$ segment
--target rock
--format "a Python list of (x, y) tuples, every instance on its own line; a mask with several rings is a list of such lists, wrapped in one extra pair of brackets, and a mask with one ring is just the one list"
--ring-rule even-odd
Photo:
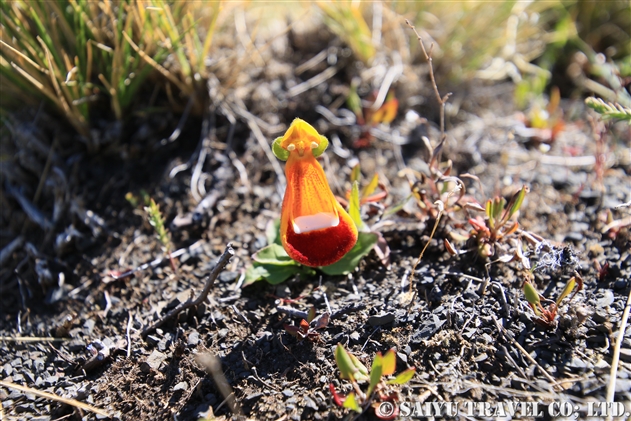
[(393, 322), (395, 319), (395, 315), (392, 313), (385, 313), (383, 314), (369, 317), (368, 322), (371, 326), (375, 327), (384, 325)]
[(309, 397), (307, 396), (305, 396), (303, 400), (304, 403), (304, 407), (307, 408), (314, 410), (312, 411), (317, 411), (318, 409), (318, 407), (315, 401)]
[(621, 348), (620, 351), (620, 360), (622, 361), (631, 362), (631, 349)]
[(180, 391), (185, 391), (188, 389), (188, 385), (187, 382), (183, 381), (175, 385), (175, 386), (173, 389), (174, 392)]
[(246, 396), (244, 399), (247, 402), (258, 400), (262, 395), (263, 397), (263, 393), (260, 392), (256, 392)]
[(284, 396), (289, 398), (290, 397), (294, 396), (294, 392), (293, 391), (289, 389), (286, 389), (282, 391), (282, 393)]
[(13, 368), (10, 363), (5, 363), (2, 369), (2, 374), (3, 372), (4, 377), (10, 377), (13, 372)]
[(199, 342), (200, 341), (199, 337), (199, 333), (197, 331), (193, 330), (188, 336), (188, 345), (192, 346), (196, 346)]
[(614, 295), (612, 291), (607, 289), (603, 291), (603, 297), (598, 299), (596, 302), (596, 306), (600, 308), (605, 308), (611, 306), (612, 303), (613, 305), (614, 299)]
[(145, 362), (152, 368), (156, 370), (157, 370), (161, 367), (160, 366), (166, 359), (167, 358), (165, 354), (156, 350), (154, 350), (149, 356)]

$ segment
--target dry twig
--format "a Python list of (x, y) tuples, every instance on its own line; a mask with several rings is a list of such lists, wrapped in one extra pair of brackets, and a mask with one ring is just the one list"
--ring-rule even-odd
[(27, 393), (34, 394), (34, 395), (59, 402), (92, 412), (106, 417), (112, 416), (104, 410), (87, 404), (77, 400), (65, 398), (58, 395), (42, 391), (25, 386), (2, 380), (0, 380), (0, 386), (17, 390)]
[(445, 105), (448, 99), (453, 93), (448, 93), (441, 97), (437, 86), (433, 69), (433, 58), (432, 60), (433, 43), (432, 43), (428, 52), (425, 48), (422, 38), (416, 30), (414, 25), (412, 25), (406, 18), (406, 24), (413, 30), (417, 37), (425, 57), (428, 62), (429, 66), (429, 73), (430, 77), (437, 100), (441, 106), (440, 115), (440, 119), (441, 137), (440, 141), (442, 142), (445, 136)]
[(193, 299), (192, 296), (185, 302), (180, 304), (164, 316), (159, 319), (141, 332), (141, 336), (144, 338), (151, 332), (163, 324), (183, 311), (201, 304), (207, 297), (210, 290), (218, 276), (228, 263), (230, 258), (234, 256), (234, 250), (229, 242), (216, 265), (206, 279), (206, 282), (204, 288), (197, 298)]
[[(619, 362), (622, 340), (624, 336), (631, 308), (631, 293), (630, 291), (623, 314), (615, 345), (611, 367), (609, 382), (607, 387), (606, 402), (610, 403), (614, 403), (617, 373)], [(612, 421), (612, 416), (611, 414), (605, 419), (608, 421)]]

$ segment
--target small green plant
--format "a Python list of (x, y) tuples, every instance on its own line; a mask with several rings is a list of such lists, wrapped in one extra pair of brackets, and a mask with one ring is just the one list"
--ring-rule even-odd
[[(550, 328), (554, 327), (558, 309), (563, 299), (566, 298), (576, 287), (576, 290), (570, 299), (570, 303), (578, 292), (583, 289), (583, 281), (579, 274), (575, 272), (575, 274), (566, 284), (563, 290), (556, 301), (547, 299), (537, 292), (535, 288), (531, 282), (525, 280), (523, 287), (524, 296), (525, 296), (536, 317), (535, 322), (545, 328)], [(542, 304), (542, 300), (546, 304), (545, 308)]]
[(617, 103), (607, 102), (600, 98), (593, 97), (589, 97), (584, 101), (587, 105), (601, 115), (602, 119), (609, 120), (609, 119), (627, 121), (631, 124), (631, 108), (625, 107)]
[(478, 255), (484, 258), (490, 258), (496, 256), (497, 252), (497, 245), (501, 243), (518, 229), (519, 225), (518, 221), (511, 221), (513, 216), (518, 212), (522, 205), (526, 194), (529, 190), (528, 186), (523, 186), (518, 192), (513, 195), (508, 203), (502, 196), (487, 200), (485, 208), (480, 207), (470, 206), (470, 208), (485, 212), (485, 218), (478, 217), (469, 219), (469, 222), (473, 229), (470, 233), (470, 239), (475, 243)]
[(353, 147), (360, 148), (370, 146), (373, 142), (374, 138), (370, 131), (374, 127), (380, 124), (390, 124), (395, 118), (398, 111), (398, 101), (391, 92), (389, 93), (379, 108), (374, 111), (373, 106), (377, 100), (378, 92), (372, 92), (368, 99), (368, 105), (362, 105), (362, 101), (357, 92), (356, 85), (351, 85), (350, 91), (347, 100), (347, 107), (355, 114), (357, 123), (361, 128), (361, 133), (359, 138), (353, 142)]
[(171, 243), (170, 236), (165, 226), (164, 219), (158, 206), (153, 199), (150, 199), (149, 205), (144, 208), (144, 209), (148, 216), (149, 223), (153, 226), (157, 236), (165, 251), (169, 258), (170, 264), (174, 272), (176, 271), (176, 266), (171, 253)]
[[(340, 374), (340, 378), (350, 381), (353, 391), (345, 396), (339, 394), (333, 384), (329, 385), (335, 403), (339, 406), (361, 413), (370, 406), (377, 408), (380, 402), (395, 402), (399, 400), (398, 392), (390, 386), (407, 384), (415, 375), (415, 368), (410, 368), (389, 379), (385, 379), (395, 373), (396, 365), (396, 353), (394, 349), (390, 349), (384, 356), (379, 351), (374, 359), (370, 370), (355, 356), (347, 351), (339, 342), (335, 351), (335, 358)], [(368, 386), (365, 392), (361, 389), (360, 384), (368, 382)], [(394, 413), (389, 419), (394, 419), (398, 414)]]

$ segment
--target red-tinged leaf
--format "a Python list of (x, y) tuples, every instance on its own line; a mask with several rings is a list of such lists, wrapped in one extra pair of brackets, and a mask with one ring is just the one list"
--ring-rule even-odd
[(406, 383), (412, 379), (415, 373), (415, 368), (413, 367), (411, 368), (406, 370), (400, 373), (393, 379), (388, 381), (387, 383), (390, 384), (397, 384), (402, 385)]
[(303, 339), (306, 337), (305, 336), (302, 331), (299, 327), (286, 324), (284, 324), (284, 328), (286, 332), (294, 336), (299, 339)]
[(355, 397), (355, 396), (354, 392), (351, 392), (346, 398), (342, 406), (349, 409), (353, 410), (361, 414), (362, 410)]
[(328, 326), (330, 318), (330, 316), (328, 312), (324, 313), (314, 320), (314, 329), (322, 329)]
[(469, 222), (477, 232), (487, 232), (488, 230), (486, 226), (483, 221), (478, 220), (478, 219), (471, 218), (470, 217)]
[(450, 243), (448, 239), (445, 238), (444, 240), (444, 244), (445, 248), (451, 256), (454, 256), (459, 254), (457, 249)]
[(371, 124), (377, 124), (381, 123), (388, 124), (392, 122), (395, 118), (397, 114), (398, 110), (398, 101), (395, 97), (386, 101), (378, 110), (374, 112), (370, 118)]
[(330, 382), (329, 387), (330, 391), (333, 397), (334, 403), (342, 408), (343, 404), (343, 400), (345, 399), (345, 396), (341, 395), (338, 394), (332, 382), (331, 384)]
[(396, 368), (396, 353), (394, 349), (390, 349), (385, 355), (383, 358), (383, 375), (386, 376), (390, 375), (394, 373)]
[(308, 332), (309, 328), (309, 324), (306, 320), (302, 319), (300, 322), (300, 328), (302, 332), (306, 334)]
[(381, 233), (382, 232), (377, 232), (378, 238), (377, 242), (374, 246), (373, 249), (376, 253), (382, 265), (387, 268), (390, 263), (390, 254), (391, 252), (386, 240)]
[(367, 197), (363, 197), (360, 202), (362, 203), (360, 204), (370, 203), (374, 203), (379, 202), (385, 199), (388, 195), (387, 191), (383, 191), (374, 194)]

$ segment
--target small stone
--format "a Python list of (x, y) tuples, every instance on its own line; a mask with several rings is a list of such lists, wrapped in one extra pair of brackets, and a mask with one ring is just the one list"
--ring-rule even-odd
[(33, 362), (33, 369), (38, 373), (40, 373), (44, 371), (45, 369), (45, 364), (44, 360), (40, 359), (35, 359)]
[(238, 272), (230, 271), (223, 271), (218, 277), (220, 281), (225, 283), (232, 282), (239, 276)]
[(613, 285), (613, 288), (618, 291), (625, 290), (627, 286), (628, 282), (626, 279), (619, 279), (615, 281)]
[(91, 337), (95, 324), (95, 320), (93, 319), (90, 319), (86, 320), (83, 326), (85, 334)]
[(3, 375), (6, 377), (10, 377), (13, 372), (13, 368), (10, 363), (5, 363), (2, 369)]
[(148, 343), (152, 345), (153, 346), (157, 345), (159, 343), (160, 339), (154, 335), (148, 335), (146, 339)]
[(358, 341), (360, 337), (360, 336), (359, 332), (355, 331), (350, 334), (350, 339), (354, 341)]
[(607, 289), (603, 291), (603, 297), (598, 299), (596, 302), (596, 306), (600, 308), (605, 308), (611, 306), (612, 303), (613, 305), (614, 299), (614, 295), (612, 291)]
[(395, 315), (392, 313), (387, 313), (383, 314), (369, 317), (368, 322), (371, 326), (375, 327), (384, 325), (393, 322), (395, 319)]
[(156, 350), (154, 350), (149, 356), (146, 361), (147, 364), (152, 368), (156, 370), (157, 370), (161, 367), (160, 366), (166, 359), (167, 358), (165, 354)]
[(180, 390), (185, 391), (188, 389), (188, 385), (187, 382), (183, 381), (177, 384), (176, 384), (173, 390), (175, 392)]
[(309, 397), (307, 396), (305, 396), (303, 400), (305, 408), (308, 408), (314, 410), (312, 411), (317, 411), (318, 409), (318, 407), (315, 401)]
[(620, 351), (620, 360), (622, 361), (631, 362), (631, 349), (621, 348)]
[(284, 389), (282, 393), (285, 397), (290, 397), (294, 396), (294, 392), (293, 391), (289, 389)]
[(257, 392), (246, 396), (244, 400), (247, 402), (257, 400), (262, 396), (263, 396), (263, 393), (259, 392)]
[(196, 346), (199, 342), (200, 341), (198, 332), (193, 330), (188, 336), (188, 345), (192, 346)]

